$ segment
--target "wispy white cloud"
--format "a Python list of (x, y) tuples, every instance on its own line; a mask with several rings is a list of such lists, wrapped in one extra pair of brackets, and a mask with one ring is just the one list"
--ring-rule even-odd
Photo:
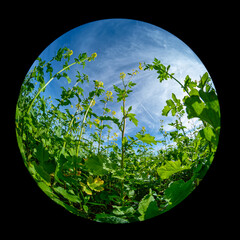
[[(71, 31), (55, 41), (48, 50), (44, 51), (43, 57), (51, 56), (52, 57), (58, 48), (66, 46), (73, 50), (74, 54), (73, 57), (77, 57), (79, 53), (86, 52), (90, 54), (96, 51), (98, 55), (95, 61), (88, 63), (83, 71), (81, 67), (75, 65), (69, 72), (74, 84), (76, 69), (88, 75), (90, 80), (96, 79), (104, 82), (105, 91), (112, 91), (114, 95), (114, 102), (107, 104), (109, 108), (117, 112), (116, 117), (122, 119), (122, 114), (120, 110), (121, 103), (116, 103), (116, 95), (113, 89), (113, 84), (120, 87), (122, 83), (119, 77), (120, 72), (126, 73), (138, 68), (139, 62), (151, 63), (156, 56), (164, 65), (171, 65), (170, 72), (175, 72), (175, 77), (183, 83), (187, 74), (193, 79), (199, 80), (199, 76), (204, 74), (207, 70), (193, 51), (180, 40), (168, 32), (164, 30), (149, 24), (136, 21), (120, 20), (115, 19), (95, 22), (84, 25)], [(139, 74), (134, 77), (133, 81), (137, 83), (126, 102), (127, 107), (132, 106), (132, 110), (139, 122), (137, 129), (132, 122), (127, 122), (126, 134), (132, 134), (145, 126), (148, 130), (157, 134), (160, 126), (160, 119), (164, 119), (164, 127), (166, 131), (171, 131), (173, 128), (167, 124), (175, 120), (174, 116), (164, 117), (161, 115), (163, 107), (166, 105), (166, 100), (171, 98), (171, 94), (175, 93), (178, 98), (182, 99), (185, 94), (177, 82), (170, 80), (159, 83), (156, 72), (152, 71), (139, 71)], [(59, 97), (60, 90), (56, 91), (56, 85), (52, 84), (46, 93)], [(102, 105), (97, 103), (95, 109), (98, 114), (102, 114)], [(185, 115), (182, 123), (188, 127), (192, 127)], [(120, 135), (120, 132), (113, 123), (113, 131)], [(85, 92), (90, 91), (91, 86), (84, 88)], [(60, 82), (56, 81), (59, 86)]]

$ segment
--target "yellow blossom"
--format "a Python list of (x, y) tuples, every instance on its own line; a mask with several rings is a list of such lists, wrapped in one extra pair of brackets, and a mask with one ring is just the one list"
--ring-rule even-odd
[(99, 87), (103, 87), (104, 84), (101, 80), (99, 83)]
[(143, 70), (142, 64), (139, 62), (139, 69), (142, 70)]
[(112, 115), (115, 115), (117, 113), (114, 111), (112, 111)]
[(98, 87), (103, 87), (104, 84), (101, 80), (100, 82), (97, 80), (95, 80), (95, 87), (100, 88)]
[(70, 56), (74, 53), (73, 52), (71, 49), (68, 53), (69, 57)]
[(124, 79), (126, 76), (127, 75), (123, 72), (121, 73), (120, 74), (120, 79)]
[(97, 53), (93, 53), (93, 55), (92, 53), (90, 57), (88, 57), (88, 61), (90, 62), (90, 61), (95, 59), (97, 57)]
[(94, 99), (92, 102), (92, 106), (94, 106), (96, 102)]
[(98, 125), (100, 122), (100, 120), (98, 119), (94, 119), (94, 120)]
[(77, 109), (81, 110), (82, 112), (83, 108), (79, 103), (77, 104), (76, 105)]
[(106, 95), (109, 99), (112, 95), (112, 92), (111, 91), (107, 91), (106, 94)]
[(144, 126), (142, 127), (142, 131), (145, 131), (146, 130)]
[(73, 105), (71, 105), (71, 108), (73, 108)]
[(114, 135), (115, 137), (119, 137), (118, 136), (115, 132)]
[(97, 57), (97, 53), (93, 53), (91, 56), (92, 59), (93, 57), (93, 59)]

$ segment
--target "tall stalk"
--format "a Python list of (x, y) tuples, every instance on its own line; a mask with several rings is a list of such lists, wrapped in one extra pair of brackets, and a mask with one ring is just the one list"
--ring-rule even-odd
[(79, 150), (81, 142), (82, 135), (84, 127), (84, 124), (86, 120), (86, 118), (90, 108), (91, 107), (96, 96), (96, 92), (90, 103), (86, 111), (81, 125), (81, 129), (79, 137), (79, 140), (77, 148), (76, 156), (78, 157)]
[(121, 166), (122, 170), (124, 166), (124, 151), (125, 153), (123, 141), (125, 132), (126, 124), (125, 108), (125, 97), (123, 100), (123, 121), (122, 136), (122, 151)]
[[(50, 83), (56, 76), (68, 68), (72, 66), (78, 62), (75, 62), (62, 69), (58, 72), (40, 89), (39, 90), (34, 98), (31, 103), (28, 109), (27, 113), (28, 115), (32, 107), (34, 102), (35, 102), (36, 99), (39, 95)], [(86, 60), (85, 58), (84, 60)]]
[(39, 95), (50, 83), (57, 75), (66, 70), (69, 69), (69, 68), (77, 63), (78, 64), (80, 64), (87, 60), (89, 60), (90, 61), (95, 59), (97, 55), (98, 54), (94, 53), (89, 57), (87, 57), (86, 53), (81, 55), (79, 55), (78, 59), (75, 58), (75, 62), (71, 63), (73, 64), (68, 65), (59, 71), (51, 78), (50, 79), (44, 86), (40, 89), (39, 90), (34, 98), (31, 103), (28, 109), (27, 113), (28, 115), (36, 99)]
[[(102, 133), (103, 129), (101, 128), (100, 131), (99, 135), (98, 150), (98, 154), (100, 152), (101, 140)], [(104, 116), (106, 111), (105, 111), (107, 103), (107, 102), (106, 100), (104, 107), (103, 116)], [(100, 126), (102, 127), (103, 125), (103, 120), (101, 120), (101, 125)]]

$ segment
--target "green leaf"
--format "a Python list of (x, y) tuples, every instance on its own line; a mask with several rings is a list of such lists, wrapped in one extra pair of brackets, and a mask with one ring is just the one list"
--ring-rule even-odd
[(218, 139), (216, 134), (212, 128), (210, 127), (205, 127), (205, 128), (199, 131), (199, 135), (200, 134), (202, 138), (204, 138), (208, 141), (212, 143), (213, 143), (216, 147), (218, 143)]
[(82, 190), (89, 195), (92, 195), (92, 192), (84, 183), (80, 182), (81, 187), (82, 185)]
[(98, 177), (94, 179), (93, 178), (92, 176), (89, 176), (87, 180), (87, 184), (90, 188), (92, 190), (99, 192), (104, 190), (103, 186), (102, 186), (104, 183), (105, 182)]
[(174, 102), (170, 99), (168, 100), (166, 100), (167, 105), (172, 108), (176, 106), (175, 105)]
[(127, 111), (130, 112), (132, 110), (132, 106), (130, 106)]
[(49, 160), (49, 155), (48, 151), (44, 148), (43, 144), (39, 144), (36, 149), (37, 153), (36, 151), (36, 156), (39, 162), (42, 163)]
[(37, 183), (40, 188), (45, 194), (51, 198), (56, 197), (56, 196), (51, 188), (52, 187), (50, 187), (43, 182), (39, 182)]
[(115, 85), (113, 85), (114, 89), (117, 93), (122, 93), (122, 90)]
[(126, 216), (133, 215), (135, 213), (135, 209), (133, 207), (125, 206), (117, 206), (113, 205), (112, 207), (114, 208), (113, 213), (114, 214), (118, 216)]
[(175, 108), (173, 108), (171, 112), (173, 117), (174, 116), (175, 116), (177, 109)]
[(49, 174), (44, 170), (43, 166), (39, 165), (35, 162), (32, 163), (34, 164), (30, 167), (29, 171), (30, 170), (33, 175), (36, 175), (36, 172), (42, 179), (43, 180), (44, 180), (47, 185), (50, 185), (51, 178)]
[(145, 220), (156, 216), (159, 215), (159, 210), (157, 204), (157, 203), (152, 195), (151, 188), (148, 194), (142, 198), (142, 199), (139, 203), (138, 210), (141, 215), (137, 218), (141, 221), (143, 221)]
[(156, 145), (158, 141), (156, 141), (154, 136), (152, 136), (149, 134), (143, 134), (145, 135), (138, 133), (134, 136), (137, 138), (141, 141), (148, 144), (152, 144), (152, 143)]
[(103, 165), (104, 167), (104, 161), (102, 156), (98, 155), (92, 155), (86, 160), (85, 164), (86, 166), (90, 171), (92, 173), (95, 175), (99, 175), (100, 176), (104, 175), (108, 173), (104, 168)]
[(167, 104), (166, 107), (165, 105), (162, 111), (162, 115), (164, 116), (168, 116), (168, 114), (171, 109), (171, 106), (170, 108)]
[(81, 201), (78, 196), (68, 193), (64, 188), (60, 187), (58, 187), (54, 188), (54, 190), (55, 192), (60, 194), (65, 198), (71, 202), (76, 203), (80, 203)]
[(182, 179), (171, 183), (168, 188), (164, 191), (164, 198), (168, 201), (168, 205), (166, 209), (165, 207), (165, 211), (167, 211), (172, 208), (178, 204), (183, 200), (192, 192), (194, 188), (193, 184), (193, 180), (190, 179), (189, 181), (185, 182)]
[(131, 87), (136, 85), (136, 83), (133, 83), (131, 80), (128, 84), (129, 87), (131, 88)]
[(190, 168), (189, 166), (181, 166), (181, 161), (179, 160), (175, 161), (169, 161), (164, 165), (158, 168), (157, 171), (162, 180), (167, 179), (172, 175), (178, 172), (180, 172), (187, 169), (191, 169)]
[(110, 214), (100, 213), (102, 214), (96, 214), (96, 216), (95, 221), (100, 222), (106, 223), (117, 224), (129, 223), (129, 221), (125, 219), (118, 217), (115, 216)]
[(71, 83), (71, 79), (70, 78), (67, 74), (68, 73), (63, 72), (62, 75), (62, 76), (66, 78), (69, 84)]
[(192, 118), (196, 117), (202, 119), (200, 120), (205, 121), (208, 123), (216, 130), (220, 127), (220, 111), (218, 102), (213, 92), (207, 93), (206, 93), (201, 90), (200, 89), (199, 93), (201, 97), (206, 103), (206, 104), (200, 100), (199, 96), (194, 95), (185, 99), (185, 103), (184, 104), (186, 107), (187, 114), (189, 119)]
[(193, 95), (193, 96), (186, 98), (185, 101), (186, 110), (188, 114), (188, 118), (190, 119), (191, 118), (197, 117), (202, 119), (203, 120), (201, 117), (201, 115), (205, 107), (205, 105), (200, 99), (198, 96)]
[(198, 87), (202, 89), (203, 89), (205, 85), (206, 84), (208, 79), (209, 79), (208, 73), (207, 72), (201, 77)]
[(177, 96), (173, 93), (172, 92), (172, 97), (175, 103), (178, 105), (180, 104), (180, 100), (175, 97)]
[(128, 113), (127, 116), (128, 116), (130, 121), (131, 121), (136, 125), (134, 126), (138, 126), (138, 120), (135, 118), (136, 114), (130, 113)]

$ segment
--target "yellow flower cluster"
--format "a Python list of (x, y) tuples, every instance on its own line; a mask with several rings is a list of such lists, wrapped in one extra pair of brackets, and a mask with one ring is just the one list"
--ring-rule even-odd
[(139, 62), (139, 69), (142, 70), (143, 70), (143, 68), (141, 62)]
[(104, 84), (101, 80), (100, 82), (97, 80), (95, 80), (95, 85), (97, 88), (102, 87), (103, 87)]
[[(117, 141), (117, 139), (118, 135), (115, 133), (114, 132), (114, 136), (111, 137), (113, 141)], [(113, 138), (116, 137), (115, 139)]]
[(107, 101), (111, 99), (113, 99), (112, 94), (112, 92), (111, 91), (107, 91), (106, 93), (106, 97), (105, 98)]
[(77, 109), (81, 110), (82, 112), (83, 108), (79, 103), (77, 104), (76, 105)]
[(95, 53), (91, 54), (91, 55), (88, 59), (89, 63), (92, 59), (93, 60), (97, 57), (97, 53)]
[(126, 76), (127, 75), (123, 72), (121, 73), (120, 74), (120, 79), (124, 79)]
[(106, 94), (106, 95), (109, 99), (112, 95), (112, 92), (111, 91), (107, 91)]
[(91, 56), (92, 59), (93, 57), (93, 59), (97, 57), (97, 53), (93, 53)]
[(73, 52), (71, 49), (68, 53), (69, 57), (70, 56), (74, 53)]
[(98, 119), (94, 119), (94, 120), (98, 125), (100, 122), (100, 120)]
[(97, 103), (96, 102), (94, 99), (92, 102), (92, 106), (93, 106)]

